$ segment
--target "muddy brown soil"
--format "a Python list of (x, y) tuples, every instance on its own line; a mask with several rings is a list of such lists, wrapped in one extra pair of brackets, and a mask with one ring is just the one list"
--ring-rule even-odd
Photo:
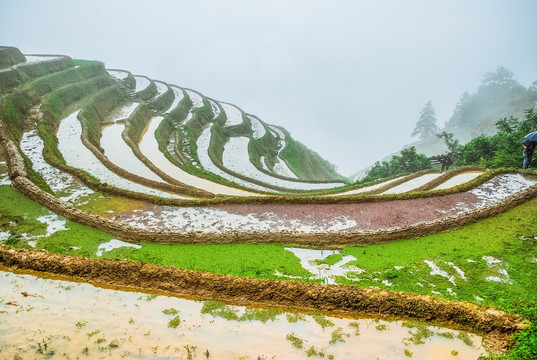
[(120, 260), (94, 259), (53, 254), (40, 250), (13, 249), (5, 246), (0, 246), (0, 265), (10, 271), (21, 272), (38, 272), (40, 276), (59, 276), (64, 279), (90, 283), (97, 286), (133, 291), (140, 291), (201, 300), (216, 300), (238, 305), (245, 305), (267, 307), (277, 307), (302, 311), (320, 311), (332, 315), (358, 318), (363, 317), (389, 319), (413, 319), (455, 329), (469, 331), (486, 336), (493, 347), (500, 352), (508, 349), (511, 335), (520, 331), (525, 324), (520, 316), (466, 302), (457, 302), (429, 296), (344, 285), (326, 285), (254, 278), (242, 278)]
[(334, 218), (344, 216), (350, 220), (356, 220), (356, 226), (345, 228), (345, 232), (350, 231), (377, 230), (408, 226), (414, 224), (436, 220), (454, 215), (459, 212), (458, 204), (463, 203), (472, 209), (478, 202), (477, 196), (471, 193), (458, 193), (439, 197), (404, 200), (398, 200), (387, 202), (352, 204), (311, 204), (307, 205), (295, 204), (268, 204), (258, 205), (252, 204), (220, 205), (214, 207), (230, 213), (246, 216), (253, 214), (259, 214), (258, 219), (270, 218), (275, 215), (281, 219), (285, 219), (289, 221), (298, 220), (305, 223), (310, 223), (322, 224)]

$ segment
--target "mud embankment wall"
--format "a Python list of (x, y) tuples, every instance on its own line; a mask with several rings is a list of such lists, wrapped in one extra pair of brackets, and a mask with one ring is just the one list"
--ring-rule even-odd
[(320, 311), (334, 315), (354, 317), (368, 317), (388, 319), (416, 319), (456, 329), (470, 331), (488, 335), (499, 350), (504, 350), (509, 343), (511, 334), (518, 332), (523, 328), (524, 324), (520, 316), (493, 309), (481, 307), (473, 303), (454, 301), (429, 296), (353, 286), (319, 284), (252, 278), (242, 278), (128, 261), (103, 259), (91, 260), (85, 258), (53, 254), (42, 251), (16, 249), (0, 246), (0, 264), (12, 270), (29, 270), (69, 277), (69, 280), (88, 282), (98, 286), (113, 287), (122, 290), (139, 291), (205, 300), (216, 300), (241, 305), (277, 307), (302, 311)]

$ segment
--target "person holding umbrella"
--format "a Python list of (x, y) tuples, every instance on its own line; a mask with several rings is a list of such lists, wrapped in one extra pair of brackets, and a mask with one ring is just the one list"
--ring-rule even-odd
[(524, 149), (523, 150), (523, 169), (527, 169), (530, 166), (532, 159), (533, 152), (537, 144), (537, 131), (535, 131), (525, 136), (524, 140), (521, 143)]

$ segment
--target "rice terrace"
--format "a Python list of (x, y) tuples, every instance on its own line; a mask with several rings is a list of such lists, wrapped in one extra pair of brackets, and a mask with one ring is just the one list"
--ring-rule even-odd
[[(16, 47), (0, 47), (0, 359), (66, 358), (187, 359), (433, 359), (532, 359), (537, 350), (537, 172), (504, 167), (458, 166), (443, 171), (437, 166), (368, 181), (344, 177), (326, 160), (296, 140), (285, 128), (269, 123), (234, 104), (223, 102), (182, 86), (120, 69), (108, 69), (103, 62), (75, 59), (65, 55), (24, 54)], [(525, 121), (537, 121), (537, 115), (529, 110)]]

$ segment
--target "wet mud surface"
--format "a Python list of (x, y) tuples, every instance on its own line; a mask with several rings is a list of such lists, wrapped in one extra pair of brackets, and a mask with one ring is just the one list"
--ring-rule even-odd
[(460, 193), (440, 197), (372, 203), (352, 204), (321, 204), (301, 205), (277, 204), (271, 205), (265, 204), (261, 206), (257, 205), (222, 205), (215, 208), (234, 214), (246, 216), (250, 214), (261, 214), (260, 219), (266, 219), (276, 214), (279, 218), (304, 222), (322, 223), (344, 215), (347, 219), (355, 221), (355, 225), (345, 228), (346, 231), (367, 230), (375, 230), (399, 227), (426, 221), (431, 221), (460, 213), (461, 209), (459, 204), (464, 203), (466, 208), (470, 209), (480, 201), (475, 194), (467, 193)]
[(81, 282), (87, 282), (98, 286), (130, 291), (139, 291), (169, 295), (200, 300), (217, 300), (238, 305), (268, 306), (305, 311), (314, 310), (337, 316), (359, 317), (372, 317), (384, 319), (415, 319), (450, 328), (469, 331), (485, 335), (494, 349), (505, 350), (509, 347), (511, 335), (521, 330), (523, 326), (522, 318), (496, 309), (482, 307), (471, 303), (450, 301), (434, 297), (352, 286), (326, 285), (286, 281), (236, 277), (126, 261), (101, 259), (91, 260), (85, 258), (59, 255), (45, 252), (10, 248), (0, 245), (0, 265), (11, 271), (33, 271), (50, 274)]

